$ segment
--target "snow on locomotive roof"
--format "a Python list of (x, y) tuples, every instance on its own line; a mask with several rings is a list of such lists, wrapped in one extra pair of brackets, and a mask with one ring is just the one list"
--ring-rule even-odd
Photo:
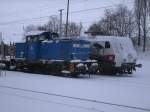
[(115, 39), (123, 40), (130, 39), (128, 37), (124, 37), (112, 36), (96, 36), (92, 37), (86, 37), (82, 39), (90, 41), (92, 42), (93, 40), (93, 42), (96, 41), (113, 41)]
[(41, 31), (35, 30), (37, 31), (31, 31), (26, 33), (25, 36), (32, 36), (39, 35), (45, 32), (46, 31)]

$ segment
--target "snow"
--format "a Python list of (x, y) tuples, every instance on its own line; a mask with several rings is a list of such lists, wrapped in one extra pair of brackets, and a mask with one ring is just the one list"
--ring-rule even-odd
[(105, 50), (104, 54), (106, 55), (111, 54), (113, 53), (115, 56), (116, 67), (117, 66), (119, 66), (120, 67), (122, 63), (126, 62), (127, 63), (135, 63), (137, 59), (137, 54), (132, 42), (130, 38), (128, 37), (111, 36), (95, 36), (91, 37), (87, 37), (84, 39), (83, 37), (82, 39), (89, 41), (92, 43), (97, 43), (104, 47), (105, 48), (105, 43), (103, 43), (109, 41), (111, 46), (110, 49), (105, 49)]
[(39, 35), (43, 33), (44, 33), (44, 31), (40, 31), (36, 30), (35, 31), (31, 31), (26, 33), (25, 35), (28, 36), (35, 35)]
[(81, 60), (77, 60), (75, 59), (70, 61), (70, 62), (74, 63), (81, 62)]
[(60, 72), (64, 73), (69, 74), (70, 72), (71, 71), (69, 71), (64, 70)]
[[(0, 111), (3, 112), (42, 112), (40, 111), (47, 112), (146, 112), (146, 110), (140, 110), (138, 109), (119, 106), (107, 104), (105, 103), (110, 103), (123, 105), (142, 108), (149, 109), (150, 111), (150, 78), (149, 71), (150, 61), (142, 59), (138, 62), (143, 64), (143, 68), (137, 70), (134, 74), (130, 75), (116, 76), (102, 75), (98, 76), (93, 74), (90, 79), (88, 76), (83, 76), (79, 78), (70, 78), (54, 76), (46, 75), (32, 74), (17, 72), (6, 71), (6, 76), (0, 76)], [(73, 99), (75, 98), (88, 99), (93, 101), (93, 102), (77, 99)], [(62, 97), (62, 96), (68, 96), (74, 98)], [(99, 103), (94, 102), (95, 100), (101, 102)], [(18, 90), (18, 88), (23, 89), (25, 90)], [(16, 89), (13, 89), (7, 87), (12, 87)]]
[[(119, 40), (122, 47), (123, 53), (123, 54), (124, 59), (128, 59), (126, 58), (131, 55), (133, 59), (132, 61), (135, 62), (133, 61), (137, 59), (137, 54), (132, 42), (130, 38), (126, 37), (127, 38), (118, 38), (118, 40)], [(130, 55), (129, 56), (129, 54), (130, 54)]]

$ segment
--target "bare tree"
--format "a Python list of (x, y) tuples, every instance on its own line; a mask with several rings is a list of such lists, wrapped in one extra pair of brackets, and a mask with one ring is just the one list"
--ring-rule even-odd
[(27, 26), (24, 30), (25, 33), (32, 31), (37, 30), (37, 26), (30, 24), (32, 25)]
[(143, 0), (142, 5), (142, 26), (144, 35), (143, 33), (144, 40), (143, 38), (144, 42), (143, 40), (144, 44), (143, 42), (143, 52), (145, 52), (146, 48), (146, 37), (147, 33), (146, 35), (147, 31), (146, 32), (147, 28), (147, 24), (146, 26), (147, 16), (147, 8), (146, 3), (147, 5), (146, 0)]
[(109, 35), (105, 33), (107, 32), (103, 32), (105, 31), (101, 26), (103, 25), (99, 25), (103, 22), (98, 22), (100, 23), (95, 23), (91, 25), (86, 33), (90, 33), (94, 36), (95, 35)]
[[(59, 22), (60, 22), (57, 16), (52, 16), (51, 18), (50, 16), (49, 22), (43, 26), (40, 26), (39, 29), (48, 31), (53, 32), (59, 33), (59, 24), (60, 26)], [(82, 23), (78, 24), (74, 22), (69, 22), (68, 25), (68, 36), (71, 37), (75, 37), (80, 36), (82, 29), (82, 24), (80, 24)], [(65, 29), (66, 31), (65, 26), (65, 24), (63, 24), (62, 29), (62, 34), (64, 37), (65, 34)]]
[(141, 8), (142, 6), (141, 11), (142, 11), (141, 18), (142, 22), (143, 36), (143, 52), (145, 52), (146, 48), (146, 42), (148, 29), (147, 24), (147, 20), (150, 12), (148, 11), (150, 11), (149, 8), (149, 4), (150, 0), (141, 0)]
[(114, 26), (113, 24), (115, 31), (116, 29), (116, 35), (121, 36), (127, 36), (131, 37), (131, 35), (134, 29), (134, 24), (135, 26), (134, 22), (133, 17), (132, 18), (133, 14), (132, 11), (128, 10), (128, 9), (127, 7), (122, 5), (118, 5), (116, 12), (114, 12), (112, 20), (114, 24)]
[(139, 24), (139, 27), (142, 27), (143, 35), (143, 52), (145, 52), (146, 48), (146, 41), (148, 29), (147, 24), (148, 26), (148, 18), (150, 15), (150, 0), (135, 0), (135, 10), (137, 13), (138, 17), (138, 21), (142, 22)]
[[(77, 37), (81, 35), (82, 28), (82, 24), (80, 23), (81, 24), (77, 24), (74, 22), (69, 22), (68, 25), (68, 37)], [(65, 29), (64, 30), (65, 32)]]
[(138, 46), (142, 45), (141, 44), (141, 12), (142, 14), (141, 9), (141, 0), (135, 0), (135, 17), (138, 29)]
[[(46, 25), (37, 26), (31, 25), (26, 27), (25, 32), (27, 32), (35, 30), (39, 30), (52, 32), (59, 33), (59, 24), (60, 26), (59, 22), (60, 22), (57, 16), (51, 16), (49, 19), (48, 23), (44, 24)], [(68, 25), (68, 36), (71, 37), (76, 37), (81, 35), (82, 29), (83, 28), (82, 23), (76, 24), (78, 23), (73, 22), (69, 22)], [(66, 31), (65, 26), (65, 24), (63, 24), (62, 29), (62, 33), (64, 37), (65, 34), (65, 29)]]
[(105, 10), (105, 14), (104, 18), (100, 20), (100, 21), (95, 24), (91, 25), (88, 31), (90, 32), (92, 31), (97, 32), (98, 36), (100, 34), (104, 35), (108, 35), (123, 36), (127, 36), (131, 37), (131, 35), (134, 30), (134, 25), (135, 25), (132, 15), (133, 17), (133, 15), (132, 11), (128, 10), (129, 9), (125, 6), (123, 5), (119, 5), (114, 9), (107, 9)]
[(57, 16), (51, 16), (49, 19), (48, 23), (45, 25), (46, 31), (54, 32), (58, 32), (59, 30), (59, 20)]

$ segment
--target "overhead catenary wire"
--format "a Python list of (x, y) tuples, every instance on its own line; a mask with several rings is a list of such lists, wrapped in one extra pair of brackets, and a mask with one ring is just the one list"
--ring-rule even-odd
[(23, 22), (33, 20), (45, 18), (48, 18), (52, 16), (56, 16), (57, 15), (53, 15), (49, 16), (44, 16), (32, 18), (24, 19), (12, 21), (0, 23), (0, 25), (5, 25), (10, 24)]
[[(41, 5), (37, 8), (39, 9), (35, 9), (35, 7), (33, 7), (30, 9), (31, 8), (23, 10), (19, 10), (15, 12), (8, 13), (6, 14), (8, 15), (4, 15), (4, 17), (8, 17), (6, 16), (9, 15), (8, 16), (20, 13), (24, 13), (28, 12), (26, 13), (30, 12), (31, 13), (37, 11), (37, 12), (40, 11), (50, 10), (52, 8), (49, 6), (45, 5)], [(55, 7), (57, 7), (57, 4), (59, 8), (60, 6), (61, 5), (65, 2), (63, 1), (62, 1), (58, 3), (55, 1), (56, 2), (52, 1), (47, 1), (48, 3), (46, 4), (50, 5), (48, 4), (53, 5), (55, 3), (56, 4)], [(85, 0), (79, 2), (75, 2), (71, 1), (72, 4), (69, 5), (71, 5), (74, 4), (72, 5), (78, 4), (80, 4), (86, 1), (83, 1)], [(61, 6), (64, 7), (66, 6)]]
[[(9, 24), (15, 24), (15, 23), (25, 22), (25, 21), (31, 21), (31, 20), (42, 19), (42, 18), (48, 18), (55, 15), (47, 15), (48, 16), (34, 17), (34, 18), (27, 18), (28, 19), (14, 20), (14, 21), (8, 21), (8, 22), (0, 22), (0, 25), (9, 25)], [(110, 6), (96, 7), (96, 8), (83, 9), (83, 10), (72, 11), (68, 14), (83, 13), (83, 12), (88, 12), (88, 11), (95, 11), (95, 10), (100, 10), (100, 9), (109, 8), (118, 5), (118, 4), (109, 5)], [(128, 2), (128, 3), (133, 3), (133, 2)], [(63, 13), (66, 14), (66, 13)], [(55, 16), (56, 16), (56, 15)]]

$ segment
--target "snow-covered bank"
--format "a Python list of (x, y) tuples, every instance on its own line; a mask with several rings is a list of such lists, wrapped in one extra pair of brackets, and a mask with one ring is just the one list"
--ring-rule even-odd
[(142, 59), (149, 61), (150, 61), (150, 50), (149, 50), (145, 52), (138, 52), (138, 56), (140, 60), (144, 60)]

